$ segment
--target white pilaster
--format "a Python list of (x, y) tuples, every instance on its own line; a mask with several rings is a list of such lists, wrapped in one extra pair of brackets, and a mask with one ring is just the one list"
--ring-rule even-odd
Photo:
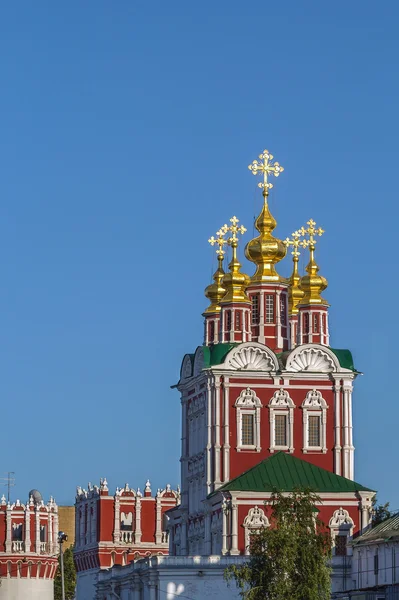
[(220, 463), (220, 448), (221, 450), (220, 441), (220, 378), (216, 376), (215, 385), (215, 470), (214, 468), (215, 477), (214, 486), (220, 486), (221, 482)]
[(156, 502), (156, 534), (155, 536), (156, 540), (156, 544), (160, 544), (162, 541), (162, 533), (161, 512), (162, 509), (161, 504), (161, 499), (157, 493)]
[(222, 555), (226, 555), (227, 553), (227, 505), (225, 501), (223, 501), (222, 506), (222, 552), (221, 550)]
[(135, 531), (134, 536), (135, 540), (135, 544), (137, 544), (141, 543), (142, 532), (141, 527), (141, 498), (140, 496), (136, 496), (136, 501), (135, 522)]
[(281, 319), (281, 305), (280, 301), (281, 295), (281, 290), (276, 290), (276, 316), (277, 338), (277, 344), (278, 348), (283, 348), (282, 328)]
[[(30, 552), (31, 541), (30, 528), (30, 519), (31, 515), (29, 503), (28, 501), (25, 511), (25, 552), (28, 553)], [(51, 545), (50, 547), (50, 553), (52, 550)]]
[(51, 553), (53, 553), (53, 549), (52, 545), (53, 541), (53, 514), (50, 509), (48, 516), (48, 534), (47, 538), (48, 550)]
[(238, 507), (236, 502), (232, 500), (231, 509), (231, 546), (230, 555), (239, 555), (238, 544)]
[(12, 549), (12, 510), (10, 506), (11, 505), (8, 505), (6, 511), (6, 536), (5, 549), (6, 553), (11, 553)]
[(335, 430), (334, 451), (334, 471), (337, 475), (341, 475), (341, 432), (341, 386), (339, 380), (335, 380), (334, 391), (334, 426)]
[(115, 495), (114, 502), (114, 523), (113, 540), (115, 544), (119, 544), (120, 540), (120, 500), (119, 495)]
[(206, 458), (206, 477), (207, 495), (212, 491), (211, 488), (212, 481), (211, 478), (211, 472), (212, 464), (211, 466), (212, 456), (212, 391), (211, 384), (208, 378), (207, 385), (206, 409), (207, 433)]
[(35, 507), (35, 552), (40, 555), (40, 507), (38, 503)]
[(230, 441), (229, 422), (229, 381), (228, 377), (225, 377), (224, 384), (224, 433), (223, 456), (223, 477), (224, 483), (228, 482), (230, 478), (230, 446), (229, 439)]

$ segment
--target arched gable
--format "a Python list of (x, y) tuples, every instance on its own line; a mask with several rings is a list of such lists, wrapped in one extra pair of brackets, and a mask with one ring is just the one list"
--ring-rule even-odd
[(342, 369), (336, 356), (330, 349), (325, 346), (314, 344), (305, 344), (296, 347), (289, 355), (286, 362), (285, 370), (289, 372), (297, 372), (328, 373), (333, 372), (348, 371), (348, 369)]
[(262, 344), (255, 342), (245, 342), (234, 348), (228, 353), (223, 364), (221, 366), (225, 369), (234, 370), (257, 371), (271, 371), (276, 372), (279, 368), (278, 361), (276, 355), (267, 347)]

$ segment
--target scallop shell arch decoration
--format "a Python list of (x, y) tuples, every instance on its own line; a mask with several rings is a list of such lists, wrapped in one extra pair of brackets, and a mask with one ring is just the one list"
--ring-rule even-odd
[(255, 346), (250, 346), (241, 348), (236, 352), (233, 355), (228, 362), (228, 367), (237, 370), (262, 371), (270, 371), (275, 369), (272, 359), (266, 351)]
[(293, 356), (288, 358), (286, 366), (286, 371), (297, 372), (301, 372), (305, 371), (314, 372), (331, 372), (337, 370), (332, 357), (326, 352), (319, 348), (304, 348)]

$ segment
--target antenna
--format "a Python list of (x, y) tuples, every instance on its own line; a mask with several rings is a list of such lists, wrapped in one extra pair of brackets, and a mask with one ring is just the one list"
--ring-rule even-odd
[(10, 471), (8, 472), (7, 473), (7, 477), (0, 477), (0, 485), (6, 486), (7, 488), (7, 501), (9, 504), (10, 500), (10, 489), (15, 486), (15, 472)]

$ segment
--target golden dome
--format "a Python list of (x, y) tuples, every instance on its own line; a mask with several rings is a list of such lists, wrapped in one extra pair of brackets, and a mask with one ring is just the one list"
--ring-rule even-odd
[(210, 300), (211, 304), (207, 308), (203, 314), (205, 315), (208, 314), (217, 313), (221, 311), (220, 302), (226, 294), (226, 289), (222, 284), (222, 280), (225, 273), (223, 269), (223, 265), (224, 253), (219, 253), (217, 258), (218, 260), (218, 267), (213, 276), (214, 283), (208, 285), (205, 291), (205, 296)]
[(304, 297), (304, 292), (300, 286), (301, 278), (298, 272), (298, 263), (299, 259), (298, 256), (293, 256), (293, 265), (294, 263), (293, 271), (291, 277), (287, 280), (289, 281), (288, 296), (288, 315), (295, 315), (299, 313), (298, 305)]
[(246, 293), (246, 289), (250, 283), (250, 279), (248, 275), (240, 272), (241, 265), (237, 257), (237, 252), (238, 242), (237, 233), (245, 234), (246, 229), (242, 225), (238, 227), (239, 220), (234, 216), (229, 221), (233, 224), (230, 226), (224, 225), (220, 231), (224, 233), (224, 234), (230, 231), (232, 235), (226, 242), (232, 247), (232, 259), (229, 265), (229, 272), (225, 274), (222, 280), (222, 286), (226, 289), (226, 293), (222, 300), (222, 304), (234, 302), (241, 303), (251, 303)]
[(255, 223), (256, 229), (259, 231), (260, 235), (252, 240), (246, 245), (245, 252), (247, 259), (255, 263), (257, 267), (255, 274), (251, 278), (251, 282), (277, 282), (285, 280), (277, 272), (275, 268), (275, 264), (282, 260), (286, 255), (287, 249), (284, 242), (273, 236), (272, 233), (276, 226), (276, 222), (269, 209), (267, 200), (268, 192), (266, 187), (263, 191), (264, 201), (264, 205), (262, 210)]
[(300, 285), (305, 294), (299, 304), (301, 305), (329, 305), (327, 301), (321, 297), (321, 293), (327, 288), (328, 284), (326, 278), (318, 274), (319, 268), (314, 259), (314, 253), (315, 247), (312, 243), (309, 244), (310, 256), (310, 260), (306, 268), (308, 274), (301, 277)]
[(327, 279), (318, 274), (319, 268), (314, 258), (314, 254), (316, 242), (315, 236), (321, 236), (325, 231), (320, 227), (316, 229), (316, 223), (312, 218), (307, 222), (308, 228), (303, 227), (297, 232), (303, 236), (307, 235), (308, 239), (303, 241), (302, 245), (305, 247), (308, 246), (310, 251), (310, 259), (306, 268), (307, 274), (302, 277), (300, 283), (301, 288), (304, 292), (304, 296), (300, 302), (300, 305), (329, 305), (327, 301), (321, 297), (321, 293), (327, 288), (328, 284)]

